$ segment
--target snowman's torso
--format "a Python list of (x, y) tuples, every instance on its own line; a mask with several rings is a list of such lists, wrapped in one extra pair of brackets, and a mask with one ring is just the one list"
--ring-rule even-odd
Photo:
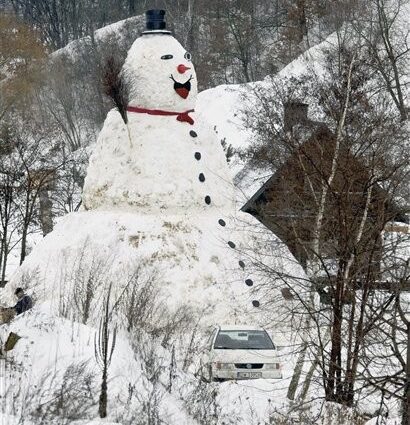
[[(180, 215), (138, 214), (131, 212), (97, 210), (69, 214), (60, 221), (53, 232), (40, 242), (34, 253), (27, 258), (14, 280), (23, 279), (25, 275), (37, 275), (33, 291), (40, 300), (49, 300), (53, 314), (59, 314), (61, 300), (71, 298), (85, 277), (96, 273), (103, 282), (114, 281), (113, 294), (119, 298), (128, 283), (128, 277), (138, 270), (139, 284), (143, 284), (148, 277), (153, 276), (158, 299), (166, 304), (170, 312), (181, 306), (191, 309), (195, 317), (202, 318), (205, 326), (229, 319), (244, 322), (252, 309), (252, 292), (245, 280), (253, 278), (251, 264), (243, 247), (250, 247), (248, 235), (235, 228), (236, 222), (233, 216), (219, 214), (215, 211), (194, 215), (184, 214)], [(94, 287), (96, 299), (100, 297), (106, 286)], [(92, 322), (98, 322), (101, 310), (97, 309), (91, 315)], [(76, 315), (75, 305), (70, 305), (68, 314)]]
[(205, 212), (215, 208), (233, 211), (233, 187), (222, 148), (217, 142), (214, 135), (205, 125), (195, 121), (194, 125), (177, 121), (175, 116), (153, 116), (142, 113), (128, 113), (129, 120), (127, 126), (122, 120), (118, 112), (111, 111), (107, 119), (91, 158), (83, 194), (84, 204), (87, 209), (109, 209), (113, 207), (145, 213), (166, 212), (171, 214), (183, 211), (196, 213)]

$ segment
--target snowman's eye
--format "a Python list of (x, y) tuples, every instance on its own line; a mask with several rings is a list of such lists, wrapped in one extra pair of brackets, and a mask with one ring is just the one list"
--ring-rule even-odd
[(185, 59), (189, 61), (191, 61), (192, 56), (191, 55), (189, 52), (186, 52), (184, 56)]
[(168, 54), (161, 56), (161, 59), (164, 60), (172, 59), (173, 57), (173, 55), (171, 54)]

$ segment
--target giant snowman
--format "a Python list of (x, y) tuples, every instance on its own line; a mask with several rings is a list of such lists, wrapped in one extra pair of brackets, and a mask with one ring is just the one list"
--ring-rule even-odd
[[(90, 159), (83, 195), (83, 211), (70, 214), (59, 220), (54, 230), (35, 247), (6, 287), (10, 304), (16, 286), (21, 286), (36, 299), (33, 309), (17, 317), (8, 325), (0, 326), (0, 342), (5, 342), (11, 332), (21, 337), (11, 352), (13, 362), (0, 370), (0, 395), (4, 401), (1, 413), (12, 413), (14, 422), (7, 417), (4, 423), (17, 423), (17, 411), (24, 419), (32, 411), (38, 412), (51, 399), (70, 388), (67, 379), (79, 386), (87, 377), (71, 373), (86, 366), (97, 377), (102, 375), (96, 364), (97, 338), (104, 329), (100, 325), (106, 300), (111, 299), (110, 324), (119, 330), (109, 371), (109, 416), (118, 423), (136, 423), (118, 419), (141, 410), (141, 400), (148, 399), (158, 392), (163, 400), (159, 410), (168, 423), (183, 424), (195, 423), (185, 407), (198, 397), (197, 382), (190, 374), (178, 369), (173, 379), (172, 392), (164, 389), (172, 372), (173, 355), (162, 347), (162, 338), (155, 338), (156, 330), (174, 331), (173, 341), (178, 368), (188, 359), (194, 336), (201, 339), (214, 324), (257, 324), (286, 319), (286, 310), (272, 309), (270, 302), (279, 291), (282, 279), (266, 278), (263, 267), (291, 275), (299, 272), (286, 249), (280, 250), (275, 237), (250, 216), (241, 212), (235, 202), (235, 192), (221, 145), (198, 113), (194, 112), (197, 91), (195, 71), (189, 54), (165, 29), (163, 19), (148, 23), (148, 29), (131, 47), (121, 73), (124, 84), (128, 89), (127, 120), (116, 109), (109, 112)], [(265, 386), (262, 392), (254, 393), (252, 387), (235, 385), (219, 388), (221, 416), (241, 424), (250, 424), (267, 420), (271, 408), (272, 388)], [(152, 311), (141, 328), (149, 332), (139, 340), (128, 332), (127, 319), (142, 314), (139, 307), (129, 310), (135, 288)], [(161, 385), (154, 385), (145, 371), (157, 362), (161, 365)], [(192, 329), (186, 321), (179, 327), (177, 322), (181, 311), (192, 321)], [(264, 288), (268, 288), (269, 298), (260, 296)], [(131, 397), (135, 388), (137, 396)]]
[[(235, 202), (234, 188), (223, 150), (215, 135), (195, 111), (197, 92), (196, 74), (190, 55), (166, 29), (162, 12), (150, 11), (148, 15), (147, 30), (132, 44), (120, 75), (129, 94), (126, 119), (115, 109), (109, 112), (91, 157), (83, 191), (84, 211), (67, 215), (28, 257), (13, 280), (11, 288), (26, 282), (39, 301), (46, 300), (54, 313), (59, 314), (62, 307), (69, 309), (80, 277), (74, 272), (86, 264), (106, 265), (93, 272), (110, 274), (100, 280), (111, 283), (117, 294), (121, 294), (133, 269), (138, 268), (138, 273), (153, 276), (160, 297), (171, 310), (183, 306), (191, 308), (205, 326), (217, 323), (254, 323), (263, 320), (266, 310), (257, 289), (269, 285), (275, 290), (274, 279), (266, 283), (255, 265), (269, 263), (289, 275), (298, 273), (287, 250), (279, 251), (274, 239), (253, 217), (241, 212)], [(92, 311), (97, 320), (101, 308), (96, 304)], [(103, 296), (92, 298), (97, 303)]]

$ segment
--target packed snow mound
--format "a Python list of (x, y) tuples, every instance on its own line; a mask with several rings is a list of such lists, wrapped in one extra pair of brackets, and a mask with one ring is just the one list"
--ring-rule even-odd
[[(78, 306), (69, 301), (88, 289), (83, 284), (93, 278), (94, 304), (90, 310), (90, 320), (97, 322), (101, 311), (99, 305), (110, 281), (118, 298), (130, 284), (130, 277), (138, 270), (140, 282), (152, 278), (160, 299), (164, 301), (170, 310), (174, 311), (182, 306), (192, 311), (206, 329), (217, 323), (256, 323), (266, 321), (267, 307), (255, 308), (252, 302), (258, 299), (259, 286), (264, 283), (254, 265), (256, 259), (270, 264), (288, 276), (303, 276), (303, 271), (286, 249), (272, 236), (262, 237), (263, 228), (252, 220), (238, 222), (234, 216), (225, 219), (222, 227), (218, 214), (208, 213), (190, 217), (179, 216), (136, 215), (132, 213), (100, 211), (90, 211), (70, 214), (63, 218), (52, 232), (41, 241), (19, 269), (8, 287), (9, 299), (12, 303), (12, 293), (16, 286), (26, 286), (28, 292), (34, 294), (38, 302), (48, 301), (52, 314), (67, 314), (80, 321)], [(282, 284), (279, 276), (276, 283), (272, 278), (272, 290), (280, 291)]]
[[(20, 337), (13, 349), (0, 358), (1, 367), (2, 391), (5, 409), (1, 415), (9, 421), (3, 423), (21, 423), (35, 425), (42, 423), (59, 424), (102, 424), (98, 417), (98, 398), (102, 373), (96, 358), (98, 328), (83, 325), (63, 318), (50, 315), (48, 306), (43, 304), (16, 318), (11, 324), (0, 326), (0, 337), (4, 342), (12, 332)], [(118, 331), (108, 372), (108, 410), (110, 420), (103, 422), (114, 424), (129, 423), (144, 424), (136, 418), (144, 418), (143, 406), (138, 399), (149, 400), (154, 390), (159, 392), (161, 400), (157, 406), (160, 418), (172, 418), (173, 423), (189, 424), (194, 423), (176, 396), (171, 395), (162, 385), (155, 388), (144, 373), (143, 360), (138, 357), (125, 333)], [(161, 362), (169, 362), (166, 351), (162, 350)]]
[[(249, 221), (227, 216), (221, 226), (219, 215), (211, 212), (189, 216), (139, 215), (133, 212), (95, 210), (71, 214), (63, 218), (52, 232), (44, 238), (27, 258), (7, 287), (10, 305), (15, 286), (24, 286), (35, 298), (39, 313), (34, 309), (17, 318), (6, 331), (25, 337), (32, 328), (51, 332), (37, 335), (22, 344), (19, 353), (23, 356), (27, 347), (39, 356), (29, 362), (24, 358), (24, 376), (37, 375), (34, 381), (43, 379), (39, 369), (63, 372), (69, 368), (71, 355), (73, 363), (87, 359), (95, 367), (93, 358), (94, 338), (97, 332), (105, 299), (110, 288), (112, 304), (116, 306), (113, 312), (113, 325), (117, 323), (124, 348), (116, 348), (113, 357), (124, 359), (108, 371), (115, 387), (110, 393), (109, 419), (116, 422), (121, 412), (129, 412), (127, 388), (133, 388), (137, 395), (134, 411), (143, 408), (142, 400), (151, 399), (153, 394), (161, 400), (159, 417), (166, 417), (169, 424), (183, 424), (210, 423), (216, 416), (233, 425), (247, 425), (268, 421), (274, 409), (281, 408), (293, 366), (293, 356), (280, 357), (285, 367), (283, 380), (256, 382), (231, 382), (220, 385), (202, 383), (197, 374), (199, 369), (198, 360), (214, 324), (268, 324), (276, 344), (282, 339), (288, 343), (290, 323), (284, 323), (283, 318), (291, 315), (294, 303), (284, 303), (272, 311), (271, 304), (260, 301), (261, 291), (268, 290), (271, 297), (281, 297), (281, 289), (285, 286), (281, 275), (268, 277), (254, 265), (260, 260), (289, 276), (303, 276), (303, 271), (285, 248), (250, 217)], [(160, 357), (155, 364), (162, 371), (160, 382), (154, 389), (148, 378), (146, 364), (139, 361), (140, 355), (151, 365), (151, 356)], [(151, 333), (143, 340), (135, 338), (136, 326)], [(58, 392), (61, 384), (56, 378), (50, 385), (50, 392)], [(172, 341), (164, 352), (163, 341), (170, 339), (169, 332), (173, 332)], [(27, 404), (32, 410), (40, 402), (36, 399)], [(13, 372), (9, 382), (15, 382), (20, 378)], [(136, 359), (131, 362), (128, 342)], [(169, 389), (169, 376), (173, 376), (172, 393)], [(139, 424), (127, 419), (120, 424)], [(31, 325), (31, 313), (37, 318)], [(158, 342), (153, 338), (162, 332)], [(98, 394), (98, 386), (91, 393)]]
[(161, 34), (146, 34), (136, 40), (130, 49), (122, 70), (129, 97), (127, 123), (124, 123), (119, 113), (114, 111), (109, 112), (90, 160), (83, 192), (84, 205), (86, 209), (132, 209), (141, 213), (170, 213), (192, 209), (224, 208), (230, 210), (233, 206), (232, 183), (222, 148), (205, 124), (189, 113), (194, 107), (197, 95), (196, 76), (194, 68), (186, 51), (172, 36)]
[[(126, 125), (117, 111), (113, 110), (108, 115), (91, 157), (84, 186), (83, 197), (85, 209), (121, 209), (145, 214), (160, 213), (176, 214), (181, 211), (189, 210), (195, 213), (200, 213), (212, 208), (230, 210), (234, 207), (234, 190), (231, 176), (228, 169), (222, 147), (217, 142), (214, 135), (205, 124), (192, 115), (195, 120), (194, 126), (178, 122), (174, 116), (156, 116), (128, 113), (129, 121)], [(206, 196), (210, 197), (208, 206), (205, 201)]]

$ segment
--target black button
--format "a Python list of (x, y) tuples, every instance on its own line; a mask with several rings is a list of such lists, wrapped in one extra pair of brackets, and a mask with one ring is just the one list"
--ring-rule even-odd
[(228, 245), (232, 248), (235, 248), (236, 246), (234, 242), (230, 241), (228, 241)]
[(205, 181), (205, 177), (203, 173), (200, 173), (199, 176), (199, 180), (200, 182), (204, 182)]
[(191, 130), (189, 133), (191, 137), (195, 138), (196, 136), (197, 138), (197, 133), (195, 131)]
[(225, 227), (226, 226), (226, 222), (222, 219), (219, 219), (218, 222), (221, 226)]
[(245, 282), (247, 286), (253, 286), (253, 281), (250, 279), (246, 279)]
[(252, 300), (252, 305), (255, 307), (259, 307), (260, 305), (259, 301), (255, 300), (253, 302)]
[(199, 161), (201, 158), (201, 153), (199, 152), (195, 152), (195, 156), (194, 154), (195, 159)]
[(211, 200), (210, 196), (207, 195), (205, 198), (205, 202), (208, 206), (211, 202)]
[(241, 259), (239, 262), (239, 266), (243, 269), (245, 268), (245, 264)]

